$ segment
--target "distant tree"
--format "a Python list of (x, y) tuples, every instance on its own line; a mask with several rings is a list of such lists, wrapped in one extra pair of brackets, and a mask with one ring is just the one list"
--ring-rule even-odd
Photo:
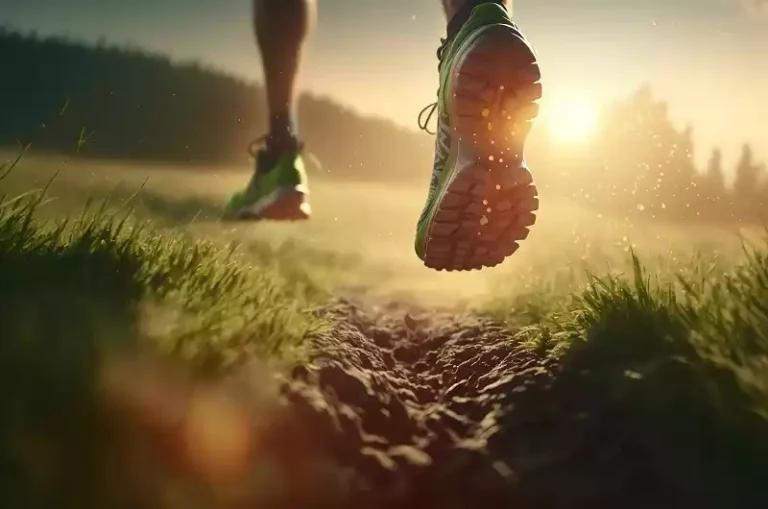
[(698, 191), (698, 206), (703, 217), (710, 219), (715, 219), (729, 216), (731, 209), (730, 191), (726, 186), (722, 152), (720, 148), (714, 148), (711, 154), (704, 172), (700, 177), (700, 185)]
[(684, 131), (679, 133), (671, 131), (667, 158), (664, 162), (662, 168), (666, 174), (666, 185), (662, 197), (674, 207), (680, 216), (691, 219), (699, 215), (699, 208), (698, 204), (701, 191), (698, 187), (697, 171), (693, 159), (694, 153), (693, 128), (689, 124)]
[(734, 185), (734, 192), (737, 199), (743, 203), (754, 201), (758, 191), (758, 186), (760, 182), (760, 177), (762, 169), (759, 165), (755, 164), (753, 150), (749, 144), (743, 144), (741, 154), (736, 169), (736, 175)]
[(605, 183), (611, 192), (609, 201), (624, 212), (641, 215), (645, 217), (674, 216), (679, 218), (695, 215), (698, 190), (697, 173), (693, 160), (694, 147), (692, 127), (682, 130), (675, 127), (669, 117), (668, 104), (655, 98), (649, 85), (645, 85), (626, 100), (616, 104), (607, 114), (599, 137), (601, 142), (596, 148), (595, 159), (600, 160), (607, 169)]
[(737, 201), (740, 217), (744, 219), (753, 219), (762, 216), (761, 205), (765, 200), (761, 191), (766, 166), (755, 161), (753, 150), (749, 144), (743, 144), (742, 151), (736, 169), (736, 176), (734, 184), (734, 197)]
[(756, 195), (754, 201), (755, 210), (754, 211), (753, 217), (764, 223), (768, 220), (768, 173), (766, 170), (766, 166), (763, 162), (758, 165), (759, 181), (756, 190)]
[(713, 151), (708, 163), (705, 175), (705, 192), (708, 198), (717, 203), (725, 201), (728, 196), (729, 192), (726, 186), (724, 170), (723, 167), (722, 152), (718, 147)]
[(722, 151), (718, 148), (714, 148), (709, 160), (705, 176), (710, 188), (714, 190), (725, 190), (725, 180), (723, 168)]
[(652, 88), (650, 84), (644, 82), (638, 89), (632, 97), (631, 100), (636, 108), (641, 111), (644, 110), (652, 110), (656, 104)]

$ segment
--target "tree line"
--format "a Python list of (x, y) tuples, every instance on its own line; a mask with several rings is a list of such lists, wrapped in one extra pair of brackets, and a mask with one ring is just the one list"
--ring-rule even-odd
[[(0, 78), (0, 145), (31, 144), (39, 150), (70, 152), (79, 149), (84, 156), (188, 162), (200, 164), (245, 163), (249, 143), (264, 134), (267, 129), (264, 96), (261, 87), (196, 62), (182, 63), (138, 49), (99, 44), (90, 46), (60, 37), (39, 37), (32, 33), (20, 33), (0, 28), (0, 58), (3, 68)], [(364, 117), (326, 98), (303, 95), (299, 103), (300, 129), (309, 148), (323, 164), (324, 171), (343, 177), (377, 176), (429, 178), (432, 140), (427, 136), (417, 136), (387, 120)]]
[[(0, 28), (0, 145), (31, 144), (38, 149), (70, 153), (78, 149), (84, 156), (185, 162), (205, 165), (246, 163), (246, 146), (266, 130), (266, 115), (261, 87), (199, 63), (182, 63), (138, 49), (97, 44), (88, 45), (57, 37), (44, 38)], [(577, 149), (565, 148), (549, 138), (542, 126), (535, 128), (525, 155), (536, 173), (543, 194), (564, 195), (600, 209), (609, 209), (629, 217), (668, 218), (687, 221), (760, 222), (768, 215), (768, 176), (765, 165), (755, 158), (753, 148), (745, 144), (735, 169), (725, 169), (721, 151), (714, 149), (705, 168), (696, 168), (692, 127), (678, 128), (669, 120), (667, 103), (657, 99), (646, 85), (626, 99), (610, 106), (603, 114), (597, 134)], [(367, 178), (391, 181), (412, 178), (426, 182), (431, 171), (434, 139), (399, 127), (387, 120), (364, 117), (328, 99), (304, 94), (299, 105), (300, 129), (309, 149), (323, 163), (323, 171), (340, 178)], [(726, 175), (736, 174), (732, 185), (727, 184)]]
[(694, 160), (695, 146), (692, 127), (678, 128), (669, 119), (667, 103), (654, 97), (651, 87), (644, 85), (626, 99), (610, 106), (603, 114), (593, 140), (576, 150), (560, 150), (553, 141), (541, 136), (535, 141), (532, 157), (544, 171), (537, 175), (553, 193), (563, 194), (600, 208), (609, 208), (628, 217), (665, 218), (688, 221), (749, 222), (763, 222), (768, 216), (768, 175), (765, 164), (757, 160), (752, 147), (745, 143), (734, 169), (724, 167), (721, 148), (713, 149), (704, 168), (698, 168)]

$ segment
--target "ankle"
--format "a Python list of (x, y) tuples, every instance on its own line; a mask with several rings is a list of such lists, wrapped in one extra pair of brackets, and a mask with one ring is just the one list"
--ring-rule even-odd
[(293, 131), (281, 131), (275, 132), (271, 132), (266, 139), (266, 152), (279, 155), (289, 152), (294, 152), (298, 150), (301, 145), (300, 139)]
[(271, 114), (269, 121), (269, 132), (268, 139), (271, 144), (281, 145), (284, 144), (289, 144), (296, 139), (296, 131), (294, 117), (290, 112), (279, 112), (281, 113)]

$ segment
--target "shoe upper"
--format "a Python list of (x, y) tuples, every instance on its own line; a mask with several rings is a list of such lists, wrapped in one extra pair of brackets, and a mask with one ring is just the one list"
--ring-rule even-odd
[(268, 150), (251, 151), (255, 161), (255, 172), (246, 189), (233, 195), (226, 208), (231, 212), (236, 212), (244, 208), (252, 207), (272, 194), (286, 189), (296, 190), (308, 195), (308, 180), (301, 145), (295, 148), (276, 154)]
[(247, 193), (255, 197), (259, 197), (267, 195), (279, 188), (300, 189), (305, 190), (307, 182), (306, 170), (301, 148), (282, 153), (276, 157), (265, 150), (260, 150), (256, 156), (255, 166), (255, 173), (248, 186)]

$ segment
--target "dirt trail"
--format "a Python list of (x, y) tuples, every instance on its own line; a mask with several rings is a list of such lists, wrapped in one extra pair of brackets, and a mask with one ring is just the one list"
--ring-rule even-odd
[(521, 507), (525, 508), (684, 507), (679, 490), (669, 487), (652, 459), (622, 431), (621, 419), (560, 376), (555, 362), (525, 349), (506, 329), (479, 317), (436, 313), (401, 305), (370, 307), (345, 301), (327, 311), (337, 324), (332, 332), (314, 339), (315, 354), (308, 366), (297, 368), (282, 389), (295, 423), (280, 428), (273, 440), (283, 458), (289, 442), (306, 460), (308, 447), (313, 457), (328, 460), (325, 471), (317, 466), (297, 482), (298, 469), (293, 467), (293, 489), (282, 507), (431, 508)]
[[(626, 414), (627, 407), (574, 375), (587, 367), (572, 359), (565, 363), (523, 347), (521, 340), (505, 328), (483, 317), (417, 308), (403, 303), (388, 305), (361, 304), (346, 300), (321, 311), (333, 324), (329, 331), (312, 338), (314, 352), (310, 361), (277, 379), (262, 367), (239, 369), (229, 377), (196, 386), (170, 380), (165, 371), (119, 370), (108, 399), (116, 409), (114, 459), (101, 477), (121, 481), (107, 489), (109, 499), (121, 502), (97, 506), (154, 509), (292, 509), (497, 508), (552, 509), (729, 507), (701, 497), (702, 487), (689, 466), (675, 464), (664, 451), (676, 443), (660, 443)], [(177, 494), (173, 502), (167, 499), (169, 489)], [(93, 474), (81, 477), (90, 487)]]

